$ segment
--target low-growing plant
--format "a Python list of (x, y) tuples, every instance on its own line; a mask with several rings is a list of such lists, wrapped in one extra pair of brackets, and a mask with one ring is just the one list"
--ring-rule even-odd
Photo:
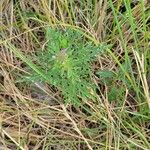
[(95, 91), (95, 86), (91, 79), (92, 72), (91, 69), (91, 64), (94, 59), (106, 49), (106, 46), (102, 45), (103, 44), (97, 46), (92, 42), (88, 42), (87, 40), (80, 32), (69, 29), (64, 30), (60, 29), (54, 29), (50, 27), (46, 29), (46, 42), (44, 50), (37, 52), (36, 56), (34, 57), (36, 60), (37, 65), (44, 70), (44, 74), (48, 77), (48, 81), (47, 81), (38, 74), (32, 73), (32, 77), (30, 77), (31, 80), (35, 82), (36, 81), (47, 82), (59, 89), (61, 91), (64, 98), (65, 102), (80, 105), (80, 99), (84, 100), (87, 99), (93, 99), (94, 97), (95, 96), (91, 94)]

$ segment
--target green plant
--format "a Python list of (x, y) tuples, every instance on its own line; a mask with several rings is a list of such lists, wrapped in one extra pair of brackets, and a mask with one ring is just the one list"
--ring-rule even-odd
[[(100, 45), (96, 46), (91, 42), (87, 42), (87, 41), (81, 33), (70, 29), (63, 30), (48, 28), (46, 30), (46, 40), (47, 42), (46, 47), (44, 50), (37, 53), (36, 60), (37, 64), (44, 70), (44, 74), (48, 77), (48, 82), (52, 85), (53, 85), (61, 91), (64, 97), (65, 102), (80, 105), (80, 100), (78, 99), (82, 99), (84, 100), (88, 98), (93, 100), (94, 96), (90, 93), (94, 92), (94, 88), (95, 88), (94, 84), (91, 80), (91, 62), (96, 59), (97, 55), (98, 55), (107, 47), (103, 45)], [(38, 74), (36, 73), (32, 79), (32, 80), (45, 82), (45, 78), (43, 78)], [(34, 72), (32, 75), (33, 76)]]
[(117, 83), (118, 81), (123, 82), (123, 81), (126, 82), (125, 77), (120, 73), (123, 73), (119, 70), (118, 72), (114, 73), (113, 71), (107, 70), (100, 70), (96, 72), (97, 75), (100, 79), (102, 83), (102, 84), (106, 84), (108, 88), (108, 100), (111, 101), (116, 101), (118, 98), (119, 100), (122, 99), (125, 92), (125, 89), (123, 85), (120, 87), (119, 83)]

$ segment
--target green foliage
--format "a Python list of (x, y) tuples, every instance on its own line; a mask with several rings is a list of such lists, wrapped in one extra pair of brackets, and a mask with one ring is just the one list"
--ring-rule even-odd
[(109, 101), (115, 101), (117, 99), (122, 99), (125, 92), (125, 90), (124, 86), (121, 86), (121, 88), (118, 84), (117, 86), (117, 81), (125, 82), (124, 81), (124, 80), (127, 81), (124, 78), (123, 74), (122, 76), (122, 71), (119, 70), (118, 72), (114, 73), (113, 71), (107, 70), (100, 70), (99, 72), (98, 70), (96, 74), (100, 77), (101, 81), (107, 85), (108, 87), (108, 97)]
[(113, 80), (111, 79), (117, 76), (116, 75), (114, 72), (107, 70), (100, 70), (99, 72), (98, 70), (96, 74), (102, 78), (103, 80), (107, 80), (106, 79), (108, 80), (109, 79)]
[[(93, 99), (93, 95), (90, 93), (93, 92), (95, 87), (94, 84), (91, 80), (91, 62), (96, 59), (97, 55), (98, 55), (107, 47), (100, 45), (96, 46), (91, 42), (87, 42), (87, 41), (82, 34), (76, 31), (74, 31), (70, 29), (65, 30), (61, 30), (49, 28), (47, 28), (46, 31), (46, 40), (47, 42), (46, 47), (44, 51), (38, 52), (36, 59), (37, 62), (39, 66), (43, 69), (45, 74), (49, 79), (49, 81), (46, 81), (58, 88), (62, 93), (64, 97), (65, 102), (75, 104), (80, 104), (80, 98), (85, 100), (86, 99)], [(36, 74), (34, 77), (36, 77), (36, 80), (41, 80), (45, 81), (46, 80), (40, 76)]]

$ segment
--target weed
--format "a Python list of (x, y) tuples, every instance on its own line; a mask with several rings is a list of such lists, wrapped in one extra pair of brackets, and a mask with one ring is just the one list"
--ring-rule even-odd
[(91, 65), (92, 61), (94, 61), (99, 54), (103, 53), (106, 49), (107, 47), (101, 44), (97, 46), (93, 45), (95, 44), (87, 41), (82, 34), (78, 32), (71, 29), (62, 30), (60, 29), (53, 29), (49, 27), (49, 28), (46, 29), (46, 45), (44, 50), (37, 52), (35, 59), (37, 63), (42, 70), (44, 70), (44, 74), (48, 77), (48, 81), (47, 81), (39, 75), (34, 73), (30, 73), (32, 74), (32, 81), (36, 82), (38, 81), (47, 82), (56, 87), (61, 91), (64, 97), (65, 102), (73, 104), (80, 105), (81, 103), (79, 99), (93, 99), (92, 92), (90, 91), (95, 91), (95, 87), (91, 79), (92, 72), (91, 69)]

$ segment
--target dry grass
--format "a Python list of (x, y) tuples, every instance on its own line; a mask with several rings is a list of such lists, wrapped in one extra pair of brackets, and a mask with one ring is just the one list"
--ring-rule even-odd
[[(37, 150), (89, 150), (131, 150), (135, 149), (150, 150), (150, 115), (148, 105), (150, 108), (149, 83), (147, 80), (150, 72), (149, 67), (150, 58), (149, 47), (149, 29), (147, 26), (145, 31), (143, 31), (135, 38), (130, 22), (123, 16), (118, 17), (118, 21), (120, 25), (121, 37), (117, 26), (114, 26), (115, 21), (113, 12), (111, 8), (110, 1), (105, 0), (101, 1), (95, 0), (95, 5), (91, 8), (91, 1), (83, 2), (83, 7), (79, 1), (73, 2), (66, 0), (62, 1), (58, 0), (46, 1), (48, 0), (22, 0), (18, 1), (8, 0), (1, 0), (0, 5), (0, 95), (0, 150), (16, 150), (14, 149), (28, 150), (32, 149)], [(31, 74), (26, 70), (27, 64), (11, 51), (11, 48), (6, 44), (11, 43), (26, 56), (31, 56), (38, 51), (43, 49), (46, 43), (44, 35), (44, 28), (48, 26), (65, 28), (70, 27), (76, 30), (82, 31), (88, 39), (95, 42), (95, 44), (102, 42), (114, 45), (103, 55), (98, 57), (97, 61), (93, 63), (93, 72), (97, 70), (109, 70), (115, 72), (121, 69), (126, 76), (132, 88), (130, 89), (126, 83), (117, 79), (112, 82), (112, 86), (102, 83), (101, 79), (94, 74), (92, 78), (93, 82), (99, 87), (97, 90), (96, 101), (87, 100), (81, 107), (75, 107), (70, 104), (64, 105), (61, 93), (47, 83), (32, 83), (18, 82), (24, 74)], [(145, 13), (145, 19), (143, 22), (142, 5), (137, 3), (132, 9), (133, 16), (137, 22), (137, 27), (142, 27), (144, 21), (148, 20), (148, 13)], [(117, 95), (114, 100), (110, 101), (109, 93), (113, 86), (119, 90), (123, 89), (124, 91), (121, 97)], [(133, 60), (132, 67), (133, 74), (129, 74), (131, 70), (127, 71), (123, 63), (125, 59)], [(114, 5), (120, 10), (123, 5), (121, 2), (114, 1)], [(148, 1), (142, 1), (145, 8), (147, 11), (150, 5)], [(140, 33), (140, 28), (135, 30)]]

